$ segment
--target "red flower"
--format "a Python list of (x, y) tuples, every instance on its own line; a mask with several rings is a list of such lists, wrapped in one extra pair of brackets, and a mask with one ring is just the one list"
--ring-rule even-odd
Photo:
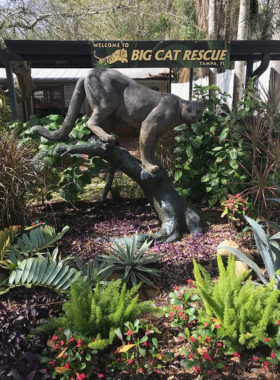
[(254, 356), (253, 359), (254, 361), (258, 361), (258, 357)]
[(161, 371), (159, 370), (155, 371), (158, 373), (161, 373)]
[(271, 355), (272, 358), (275, 358), (276, 357), (275, 353), (272, 352)]
[(126, 335), (130, 336), (134, 333), (133, 332), (130, 328), (127, 333), (126, 334)]
[(181, 339), (184, 340), (186, 338), (183, 336), (181, 336)]
[(137, 370), (141, 373), (143, 373), (145, 371), (141, 368), (140, 368)]
[(188, 283), (192, 283), (194, 281), (190, 279), (187, 280)]
[(60, 343), (61, 345), (62, 346), (63, 346), (64, 342), (62, 339)]
[(207, 327), (208, 327), (209, 324), (208, 323), (204, 323), (204, 326)]
[(224, 345), (220, 342), (219, 342), (216, 344), (220, 347), (222, 347)]
[(116, 350), (115, 349), (114, 354), (118, 354), (118, 350)]
[(170, 317), (171, 316), (174, 316), (175, 315), (174, 312), (169, 312)]
[(66, 358), (67, 356), (67, 354), (65, 354), (64, 353), (63, 358)]
[(189, 355), (189, 359), (192, 359), (193, 357), (193, 353), (192, 351)]
[(280, 325), (280, 320), (278, 320), (277, 324)]
[(65, 363), (65, 368), (69, 369), (67, 368), (69, 368), (69, 364), (67, 363)]
[(195, 372), (198, 372), (199, 371), (199, 367), (197, 366), (194, 368)]
[(74, 341), (74, 338), (72, 336), (69, 340), (70, 342)]
[(53, 366), (55, 366), (55, 361), (50, 361), (49, 363)]
[(103, 374), (99, 374), (99, 378), (103, 378), (105, 376)]
[(269, 363), (270, 362), (266, 361), (264, 363), (264, 367), (267, 371), (269, 364)]
[(129, 359), (128, 362), (129, 366), (133, 361), (132, 359)]
[(236, 352), (235, 351), (233, 355), (236, 357), (240, 357), (240, 355)]
[(146, 346), (147, 346), (147, 342), (144, 342), (143, 345)]
[(205, 359), (208, 359), (209, 357), (207, 352), (206, 351), (203, 355)]
[(83, 340), (79, 339), (77, 341), (77, 347), (79, 348), (81, 345), (82, 341)]
[(176, 291), (180, 290), (179, 286), (176, 285), (172, 288)]
[(147, 330), (146, 332), (147, 336), (150, 332), (150, 330)]
[(265, 342), (269, 342), (270, 340), (271, 339), (267, 337), (265, 338), (264, 339)]
[(190, 338), (191, 342), (195, 342), (196, 340), (196, 339), (192, 337)]
[(214, 324), (215, 329), (219, 329), (220, 325), (215, 324), (215, 326)]
[(22, 228), (22, 226), (20, 225), (18, 225), (18, 228)]

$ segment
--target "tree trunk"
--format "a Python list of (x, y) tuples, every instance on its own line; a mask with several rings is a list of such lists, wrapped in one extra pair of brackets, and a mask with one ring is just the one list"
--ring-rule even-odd
[(152, 208), (153, 208), (161, 222), (161, 230), (151, 235), (147, 234), (140, 235), (138, 241), (139, 246), (146, 240), (156, 240), (157, 243), (168, 242), (174, 242), (180, 240), (185, 232), (192, 234), (201, 234), (205, 225), (204, 219), (202, 213), (193, 206), (184, 200), (176, 191), (169, 181), (166, 171), (162, 169), (155, 173), (150, 173), (142, 169), (140, 161), (128, 153), (125, 149), (115, 145), (114, 143), (103, 143), (97, 137), (93, 137), (88, 144), (71, 146), (67, 145), (62, 145), (57, 147), (58, 154), (85, 154), (91, 156), (98, 156), (105, 160), (112, 166), (118, 168), (141, 186)]
[[(248, 18), (250, 6), (250, 0), (240, 0), (240, 7), (239, 14), (238, 29), (237, 40), (246, 40), (248, 37)], [(235, 64), (234, 86), (233, 97), (233, 105), (236, 106), (237, 102), (241, 99), (243, 95), (244, 83), (244, 61), (236, 61)]]
[[(216, 6), (216, 0), (209, 0), (209, 4), (208, 31), (208, 39), (211, 40), (218, 40), (217, 29)], [(209, 85), (216, 85), (217, 81), (217, 69), (215, 68), (209, 68)], [(215, 95), (215, 91), (211, 91), (209, 95)]]

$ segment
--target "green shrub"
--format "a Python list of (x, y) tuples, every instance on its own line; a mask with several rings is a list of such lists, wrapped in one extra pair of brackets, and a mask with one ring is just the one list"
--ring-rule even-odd
[(37, 333), (44, 331), (54, 332), (57, 328), (68, 329), (77, 333), (80, 339), (87, 344), (93, 349), (103, 349), (112, 343), (116, 336), (116, 330), (124, 325), (125, 322), (132, 321), (143, 312), (155, 312), (159, 310), (152, 306), (150, 301), (142, 302), (138, 302), (138, 296), (134, 294), (139, 290), (140, 284), (134, 287), (130, 290), (126, 290), (125, 283), (120, 290), (121, 280), (109, 283), (108, 287), (98, 283), (93, 291), (86, 282), (80, 281), (71, 284), (70, 302), (66, 302), (63, 306), (64, 315), (59, 318), (53, 319), (41, 328), (37, 329)]
[(243, 284), (244, 279), (247, 277), (250, 271), (238, 276), (235, 271), (235, 263), (233, 254), (229, 256), (227, 269), (224, 267), (221, 256), (217, 255), (220, 278), (216, 283), (212, 283), (209, 273), (200, 265), (194, 261), (194, 273), (198, 290), (203, 300), (205, 309), (200, 313), (200, 319), (205, 322), (210, 322), (213, 317), (218, 319), (218, 323), (223, 327), (223, 336), (228, 336), (235, 347), (241, 349), (244, 347), (251, 349), (256, 348), (259, 344), (264, 343), (264, 338), (268, 336), (271, 337), (275, 336), (278, 330), (277, 322), (279, 318), (280, 307), (279, 300), (280, 294), (278, 290), (272, 290), (272, 286), (259, 286), (255, 284), (249, 279)]
[(204, 111), (202, 119), (196, 123), (186, 128), (184, 124), (174, 129), (178, 132), (176, 137), (177, 145), (174, 151), (175, 173), (173, 178), (177, 191), (189, 200), (207, 203), (211, 206), (222, 200), (226, 199), (228, 193), (237, 193), (246, 188), (242, 184), (246, 179), (246, 174), (238, 164), (239, 161), (244, 162), (248, 156), (248, 152), (242, 148), (242, 141), (235, 140), (232, 136), (232, 130), (230, 127), (230, 122), (231, 116), (229, 108), (226, 102), (228, 94), (223, 93), (216, 85), (214, 88), (218, 96), (208, 96), (208, 91), (213, 89), (213, 86), (202, 87), (196, 86), (194, 93), (194, 98), (208, 101), (208, 109)]
[[(54, 192), (58, 192), (63, 199), (70, 202), (76, 202), (78, 194), (82, 192), (85, 185), (90, 184), (92, 176), (98, 176), (101, 169), (106, 167), (105, 163), (99, 158), (94, 157), (87, 161), (84, 160), (80, 154), (61, 156), (56, 151), (57, 145), (74, 144), (79, 144), (84, 143), (83, 139), (90, 135), (90, 130), (85, 126), (89, 117), (85, 116), (77, 120), (76, 125), (64, 142), (60, 143), (49, 140), (32, 132), (32, 128), (36, 125), (41, 125), (52, 131), (57, 130), (62, 124), (64, 119), (59, 115), (50, 115), (40, 119), (32, 116), (29, 121), (21, 126), (21, 132), (19, 136), (21, 142), (24, 146), (32, 144), (36, 146), (34, 150), (34, 161), (37, 175), (41, 178), (41, 193), (42, 203), (44, 203), (45, 199), (50, 200)], [(18, 122), (10, 127), (19, 129)], [(82, 164), (88, 170), (80, 170)]]

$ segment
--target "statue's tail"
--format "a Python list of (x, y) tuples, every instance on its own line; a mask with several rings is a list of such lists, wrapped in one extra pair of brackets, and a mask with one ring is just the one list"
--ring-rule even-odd
[(42, 136), (50, 140), (57, 141), (63, 141), (70, 133), (74, 127), (79, 114), (81, 109), (81, 107), (85, 97), (85, 93), (84, 84), (85, 78), (81, 77), (77, 83), (69, 105), (69, 108), (64, 121), (60, 128), (56, 131), (50, 131), (42, 126), (33, 126), (33, 132)]

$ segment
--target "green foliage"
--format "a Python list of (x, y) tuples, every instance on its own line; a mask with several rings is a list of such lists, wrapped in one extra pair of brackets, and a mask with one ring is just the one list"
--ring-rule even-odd
[(4, 231), (0, 230), (0, 266), (9, 269), (12, 261), (7, 258), (5, 258), (7, 249), (14, 240), (18, 232), (18, 226), (10, 226), (9, 229), (5, 228)]
[(38, 188), (40, 184), (37, 176), (34, 170), (34, 164), (32, 160), (33, 156), (32, 147), (20, 145), (16, 136), (12, 133), (1, 135), (0, 142), (0, 225), (0, 229), (10, 225), (19, 224), (24, 224), (26, 220), (31, 217), (31, 204), (33, 199), (37, 196)]
[(209, 287), (209, 276), (201, 266), (194, 261), (194, 273), (198, 290), (203, 300), (205, 309), (200, 312), (200, 321), (210, 322), (210, 318), (217, 318), (223, 329), (223, 336), (228, 336), (232, 342), (233, 347), (241, 349), (245, 347), (251, 349), (256, 348), (259, 344), (263, 343), (266, 336), (273, 336), (278, 332), (277, 323), (280, 309), (279, 300), (279, 290), (273, 290), (269, 287), (259, 286), (255, 285), (249, 278), (243, 286), (244, 279), (248, 276), (249, 271), (241, 275), (236, 275), (234, 258), (233, 254), (229, 256), (227, 269), (224, 267), (221, 256), (217, 254), (217, 258), (220, 276), (218, 281)]
[(86, 267), (84, 262), (78, 257), (74, 255), (74, 258), (81, 272), (82, 276), (84, 276), (84, 280), (90, 285), (94, 286), (97, 281), (102, 281), (107, 279), (108, 275), (107, 273), (111, 273), (110, 269), (108, 272), (103, 270), (106, 265), (106, 261), (103, 261), (99, 266), (99, 262), (97, 257), (95, 258), (93, 263), (89, 260)]
[[(118, 350), (110, 354), (111, 362), (107, 369), (112, 372), (119, 371), (125, 371), (130, 374), (133, 378), (137, 377), (139, 373), (147, 375), (153, 372), (161, 373), (163, 366), (163, 361), (170, 361), (174, 356), (173, 352), (162, 352), (157, 337), (153, 335), (155, 332), (152, 324), (142, 323), (137, 319), (133, 324), (130, 322), (125, 323), (125, 330), (124, 335), (126, 335), (129, 342), (129, 344), (122, 345)], [(118, 335), (119, 339), (124, 340), (122, 335)]]
[[(58, 143), (47, 139), (32, 132), (32, 128), (36, 125), (41, 125), (49, 130), (54, 131), (60, 127), (64, 119), (59, 115), (50, 115), (40, 119), (33, 116), (28, 122), (22, 125), (22, 129), (19, 137), (22, 144), (36, 143), (34, 162), (36, 170), (42, 181), (42, 198), (48, 200), (52, 198), (52, 192), (58, 192), (62, 198), (69, 202), (75, 202), (78, 196), (83, 190), (84, 186), (91, 183), (92, 176), (98, 176), (101, 169), (106, 167), (105, 163), (99, 158), (92, 158), (85, 162), (80, 154), (71, 155), (66, 157), (59, 155), (56, 151), (57, 146), (68, 144), (84, 144), (83, 139), (88, 136), (90, 132), (86, 125), (88, 117), (84, 116), (80, 119), (78, 119), (76, 125), (67, 138), (63, 143)], [(87, 170), (81, 170), (80, 165), (87, 166)]]
[(8, 97), (4, 94), (1, 92), (1, 88), (0, 90), (0, 132), (1, 134), (8, 131), (8, 122), (9, 124), (12, 120), (12, 115), (10, 106), (8, 102)]
[(151, 305), (151, 301), (142, 302), (138, 302), (138, 296), (134, 294), (139, 290), (140, 284), (134, 287), (130, 291), (126, 289), (125, 283), (120, 290), (121, 280), (115, 282), (111, 282), (108, 286), (98, 283), (93, 291), (85, 281), (78, 281), (71, 284), (71, 302), (66, 302), (63, 306), (64, 315), (59, 318), (54, 318), (45, 325), (37, 329), (37, 333), (44, 331), (55, 331), (58, 327), (64, 330), (69, 328), (71, 332), (75, 331), (82, 340), (92, 349), (105, 349), (108, 345), (112, 344), (115, 338), (115, 331), (123, 326), (125, 322), (134, 320), (141, 312), (151, 312), (155, 313), (157, 309)]
[[(231, 117), (229, 108), (226, 102), (228, 94), (224, 93), (216, 86), (209, 86), (203, 87), (195, 86), (194, 98), (208, 102), (208, 110), (204, 111), (202, 120), (186, 128), (184, 124), (174, 129), (179, 132), (176, 137), (177, 145), (174, 152), (175, 158), (175, 174), (173, 180), (179, 193), (192, 201), (198, 201), (203, 203), (207, 203), (212, 206), (218, 202), (226, 199), (228, 193), (234, 193), (239, 192), (245, 187), (240, 184), (245, 181), (246, 177), (238, 163), (240, 161), (244, 162), (248, 154), (243, 148), (240, 141), (233, 141), (231, 137), (231, 130), (229, 126)], [(217, 96), (211, 95), (208, 97), (209, 90), (216, 90)]]
[(117, 248), (111, 248), (115, 253), (111, 255), (101, 255), (102, 259), (107, 263), (105, 268), (99, 273), (105, 272), (108, 277), (114, 271), (120, 271), (124, 273), (119, 277), (125, 282), (131, 281), (133, 285), (136, 285), (137, 279), (152, 286), (152, 282), (143, 274), (147, 274), (153, 276), (159, 276), (159, 270), (146, 267), (149, 264), (154, 263), (159, 260), (162, 256), (161, 255), (153, 254), (143, 256), (145, 252), (152, 242), (145, 242), (140, 248), (138, 252), (136, 252), (137, 240), (137, 232), (133, 237), (131, 242), (127, 239), (126, 235), (124, 236), (125, 242), (125, 249), (115, 240), (114, 244), (115, 244)]
[(71, 282), (76, 280), (76, 279), (79, 274), (74, 268), (69, 268), (69, 266), (64, 266), (62, 262), (58, 263), (55, 261), (50, 261), (46, 258), (30, 258), (21, 261), (12, 271), (10, 275), (6, 281), (1, 282), (0, 294), (3, 294), (7, 292), (12, 288), (23, 286), (29, 287), (34, 286), (46, 286), (60, 291), (67, 290), (70, 286)]
[(16, 242), (15, 241), (20, 226), (10, 226), (9, 229), (5, 228), (4, 231), (0, 231), (0, 265), (1, 265), (11, 270), (18, 262), (35, 255), (42, 257), (45, 253), (49, 259), (56, 258), (57, 254), (50, 255), (47, 249), (63, 237), (64, 234), (70, 229), (66, 225), (60, 233), (56, 233), (54, 228), (50, 226), (42, 227), (39, 223), (37, 225), (23, 232)]
[(258, 223), (258, 222), (246, 216), (245, 217), (246, 221), (250, 224), (253, 231), (254, 236), (257, 247), (265, 265), (270, 281), (264, 275), (258, 265), (248, 258), (244, 253), (237, 249), (232, 247), (225, 246), (223, 247), (231, 252), (253, 269), (259, 277), (263, 283), (271, 288), (276, 284), (277, 288), (280, 289), (280, 283), (279, 279), (280, 271), (280, 250), (279, 245), (276, 240), (280, 238), (280, 226), (275, 223), (270, 222), (271, 227), (278, 232), (269, 237), (269, 229), (266, 234), (264, 230)]

